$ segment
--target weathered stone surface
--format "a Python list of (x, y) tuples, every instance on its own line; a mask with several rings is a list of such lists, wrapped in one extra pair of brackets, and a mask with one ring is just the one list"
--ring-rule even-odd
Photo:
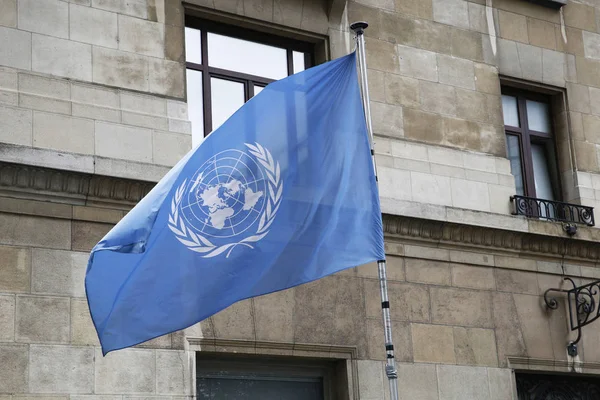
[(497, 44), (498, 48), (497, 52), (499, 73), (517, 77), (522, 77), (521, 65), (520, 63), (519, 54), (517, 50), (517, 43), (515, 42), (502, 39), (498, 39)]
[(100, 348), (95, 348), (95, 363), (92, 365), (95, 369), (95, 393), (102, 394), (121, 393), (125, 394), (132, 393), (146, 394), (154, 393), (156, 388), (156, 371), (155, 350), (137, 349), (127, 349), (116, 352), (109, 353), (106, 357), (103, 357)]
[(396, 0), (395, 5), (395, 11), (399, 13), (413, 16), (424, 19), (433, 19), (433, 11), (432, 0)]
[(101, 156), (122, 159), (144, 162), (152, 162), (152, 133), (151, 129), (133, 127), (96, 121), (95, 130), (95, 150), (96, 154)]
[(17, 0), (0, 0), (0, 9), (2, 12), (0, 15), (0, 25), (13, 28), (17, 27)]
[(420, 283), (450, 286), (451, 284), (451, 273), (449, 263), (433, 261), (422, 259), (407, 258), (405, 266), (406, 270), (406, 277), (407, 281)]
[(71, 343), (75, 345), (87, 345), (98, 346), (99, 342), (96, 331), (92, 322), (87, 301), (84, 299), (71, 299)]
[(403, 108), (398, 106), (383, 103), (371, 102), (371, 108), (373, 120), (373, 133), (389, 136), (400, 137), (404, 137), (403, 124)]
[(0, 65), (8, 67), (30, 70), (32, 62), (31, 57), (32, 37), (31, 33), (9, 28), (0, 27), (0, 42), (4, 44), (0, 48)]
[(66, 251), (39, 249), (32, 249), (32, 292), (65, 295), (76, 297), (85, 297), (84, 281), (86, 266), (90, 254)]
[(419, 107), (419, 81), (415, 79), (394, 74), (386, 73), (384, 78), (385, 94), (384, 101), (393, 104), (412, 107)]
[(509, 40), (520, 41), (518, 42), (528, 43), (528, 39), (527, 20), (525, 16), (516, 14), (502, 10), (498, 10), (499, 31), (500, 37)]
[(398, 376), (398, 387), (403, 389), (398, 391), (400, 400), (438, 400), (438, 385), (435, 365), (425, 364), (397, 364)]
[(254, 321), (252, 299), (248, 299), (234, 304), (214, 315), (212, 319), (214, 329), (215, 337), (229, 339), (242, 339), (255, 340)]
[(522, 74), (522, 78), (534, 81), (541, 82), (543, 79), (542, 48), (521, 43), (516, 44), (520, 65), (520, 69)]
[(593, 6), (574, 2), (570, 2), (567, 6), (562, 9), (564, 13), (564, 21), (565, 25), (572, 27), (581, 29), (593, 32), (597, 30), (596, 25), (595, 10)]
[(413, 352), (415, 362), (424, 362), (445, 363), (454, 364), (456, 361), (454, 349), (454, 339), (452, 327), (437, 325), (411, 324), (413, 343)]
[(125, 51), (161, 58), (164, 57), (164, 25), (159, 23), (143, 20), (122, 15), (118, 15), (119, 44), (119, 49)]
[(32, 35), (32, 70), (38, 72), (75, 79), (87, 81), (92, 81), (92, 54), (91, 45), (76, 42), (68, 40), (35, 34)]
[(99, 47), (94, 47), (93, 52), (93, 82), (129, 89), (140, 90), (144, 91), (148, 90), (149, 63), (146, 57), (126, 52)]
[(528, 356), (539, 358), (554, 358), (551, 336), (549, 326), (549, 318), (542, 305), (543, 301), (539, 296), (532, 296), (528, 295), (514, 294), (513, 296), (521, 325)]
[(456, 105), (455, 88), (451, 86), (425, 81), (420, 81), (419, 85), (420, 87), (420, 99), (423, 110), (448, 115), (456, 115)]
[(497, 68), (485, 64), (475, 63), (474, 65), (476, 88), (479, 91), (494, 94), (500, 94), (500, 87)]
[(112, 224), (97, 223), (78, 221), (72, 221), (72, 249), (78, 251), (82, 251), (86, 252), (91, 250), (113, 226)]
[(590, 95), (589, 88), (583, 85), (568, 83), (567, 86), (567, 93), (569, 108), (571, 111), (575, 111), (585, 113), (590, 113)]
[(15, 318), (15, 297), (7, 295), (0, 295), (0, 342), (7, 341), (14, 341), (14, 332), (15, 328), (14, 324)]
[(565, 57), (564, 53), (546, 49), (542, 49), (542, 79), (544, 83), (551, 84), (556, 86), (565, 87), (565, 71), (566, 73)]
[(18, 5), (18, 28), (24, 30), (67, 39), (69, 36), (69, 5), (64, 2), (56, 0), (19, 0)]
[(404, 109), (404, 129), (405, 137), (421, 141), (433, 143), (440, 143), (443, 135), (442, 120), (438, 114), (428, 113), (413, 109)]
[(263, 340), (285, 342), (292, 342), (294, 334), (293, 329), (293, 313), (295, 302), (294, 290), (290, 289), (254, 298), (254, 310), (256, 325), (256, 340)]
[(490, 393), (486, 368), (459, 366), (448, 366), (438, 365), (437, 370), (440, 400), (458, 400), (467, 399), (490, 400)]
[(155, 163), (173, 166), (192, 148), (192, 142), (191, 135), (153, 131), (153, 160)]
[(596, 146), (593, 144), (581, 141), (573, 141), (573, 146), (577, 155), (577, 159), (576, 160), (577, 166), (580, 170), (593, 172), (599, 170), (598, 166), (598, 162)]
[(157, 350), (156, 359), (156, 370), (157, 374), (156, 381), (156, 388), (157, 394), (182, 395), (191, 393), (192, 385), (192, 373), (189, 367), (189, 361), (187, 352), (183, 351), (163, 350)]
[(423, 20), (415, 20), (414, 23), (415, 31), (414, 36), (414, 41), (417, 47), (422, 49), (440, 53), (449, 53), (452, 46), (452, 30), (453, 28), (447, 25), (431, 21)]
[(23, 342), (34, 342), (65, 343), (69, 342), (70, 335), (69, 310), (69, 299), (56, 297), (24, 297), (17, 297), (16, 308), (17, 312), (16, 325), (16, 340)]
[(569, 27), (565, 27), (565, 37), (563, 34), (561, 27), (557, 26), (555, 30), (556, 34), (557, 46), (557, 51), (562, 51), (579, 56), (584, 56), (585, 53), (583, 39), (583, 35), (581, 30)]
[(456, 325), (480, 327), (488, 328), (493, 327), (491, 298), (490, 294), (485, 292), (457, 289), (435, 288), (431, 288), (432, 322)]
[(554, 24), (535, 18), (527, 18), (528, 31), (529, 43), (536, 46), (547, 48), (552, 50), (556, 49), (556, 38), (554, 34)]
[(71, 235), (70, 222), (65, 220), (28, 216), (24, 215), (0, 214), (0, 226), (4, 227), (0, 231), (0, 243), (9, 245), (24, 246), (33, 246), (50, 248), (69, 249), (71, 244)]
[(503, 293), (493, 293), (493, 312), (498, 351), (498, 358), (500, 366), (507, 366), (507, 356), (526, 356), (527, 354), (519, 319), (514, 301), (511, 294)]
[(453, 286), (464, 287), (469, 288), (491, 290), (495, 288), (495, 280), (494, 278), (493, 269), (486, 267), (480, 267), (464, 265), (453, 265), (452, 270), (452, 278)]
[(467, 119), (471, 121), (479, 121), (486, 122), (488, 118), (487, 98), (485, 94), (476, 91), (459, 89), (457, 87), (456, 92), (457, 114), (460, 118)]
[(585, 85), (591, 86), (600, 87), (600, 60), (593, 59), (582, 57), (576, 57), (575, 64), (577, 72), (578, 83)]
[(0, 393), (24, 393), (28, 391), (27, 377), (29, 354), (28, 346), (22, 345), (0, 344), (0, 365), (4, 366), (0, 370)]
[(475, 150), (479, 150), (481, 147), (481, 141), (480, 128), (478, 124), (474, 122), (466, 120), (454, 118), (444, 117), (443, 120), (443, 129), (444, 137), (442, 143), (453, 147), (466, 148)]
[(39, 112), (34, 112), (33, 117), (33, 145), (39, 147), (85, 154), (94, 154), (94, 123), (92, 120)]
[(358, 378), (361, 383), (359, 386), (359, 399), (382, 399), (384, 395), (384, 389), (383, 384), (384, 380), (382, 362), (380, 361), (357, 360)]
[(5, 292), (28, 292), (30, 288), (31, 260), (31, 254), (29, 249), (4, 246), (0, 246), (0, 291)]
[(381, 71), (395, 73), (399, 72), (398, 56), (395, 45), (391, 43), (379, 40), (368, 38), (366, 38), (366, 55), (370, 61), (369, 62), (369, 68)]
[[(415, 78), (437, 82), (438, 78), (438, 74), (436, 53), (429, 51), (401, 45), (397, 46), (398, 61), (395, 69), (387, 69), (388, 72), (396, 72), (398, 65), (399, 67), (399, 72), (403, 75)], [(381, 49), (381, 51), (385, 51), (385, 49)]]
[(489, 329), (470, 328), (454, 327), (454, 339), (456, 359), (457, 363), (465, 365), (492, 366), (498, 366), (495, 335), (493, 330)]
[(490, 400), (508, 400), (516, 398), (516, 394), (514, 392), (516, 386), (513, 380), (513, 373), (508, 369), (488, 368), (488, 376), (490, 391)]
[(459, 58), (438, 54), (437, 57), (439, 72), (439, 82), (446, 84), (460, 87), (473, 90), (475, 89), (474, 73), (473, 62)]
[(462, 0), (433, 0), (433, 18), (435, 21), (447, 24), (466, 29), (469, 29), (469, 20), (467, 2)]
[(500, 291), (537, 295), (538, 293), (538, 282), (536, 273), (530, 272), (509, 270), (507, 269), (495, 269), (497, 289)]
[(451, 35), (451, 54), (456, 57), (468, 59), (473, 61), (482, 62), (484, 61), (484, 51), (482, 35), (480, 33), (461, 29), (453, 29)]
[(92, 0), (92, 7), (107, 10), (140, 18), (145, 19), (149, 16), (148, 15), (147, 0), (131, 0), (124, 2), (121, 0)]
[[(392, 305), (391, 312), (392, 319), (406, 321), (425, 322), (429, 321), (429, 294), (426, 286), (404, 283), (390, 282), (388, 285), (388, 294)], [(378, 281), (374, 280), (365, 280), (364, 283), (367, 316), (373, 318), (380, 317), (381, 313), (381, 307)]]
[(32, 112), (29, 110), (4, 106), (0, 105), (0, 140), (5, 143), (30, 146), (32, 143)]
[(417, 202), (451, 206), (452, 201), (450, 182), (450, 178), (443, 176), (434, 175), (426, 173), (411, 171), (411, 183), (412, 199)]
[[(393, 321), (392, 326), (393, 341), (395, 344), (395, 359), (400, 362), (409, 362), (413, 360), (411, 341), (411, 332), (410, 323), (407, 322)], [(370, 318), (366, 320), (368, 340), (368, 355), (369, 359), (378, 360), (386, 360), (386, 353), (384, 344), (381, 342), (384, 335), (383, 324), (381, 318)]]
[(69, 10), (70, 16), (70, 39), (104, 47), (117, 48), (119, 44), (119, 30), (116, 13), (109, 12), (94, 8), (81, 6), (72, 3)]
[(29, 374), (30, 390), (34, 393), (92, 393), (94, 389), (94, 349), (90, 347), (47, 346), (43, 345), (31, 345)]

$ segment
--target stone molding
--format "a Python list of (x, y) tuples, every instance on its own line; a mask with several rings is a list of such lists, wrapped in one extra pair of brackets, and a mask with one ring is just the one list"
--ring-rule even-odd
[(566, 360), (561, 360), (521, 357), (512, 357), (507, 357), (509, 369), (510, 368), (516, 371), (529, 371), (552, 372), (573, 372), (597, 375), (600, 375), (600, 363), (594, 362), (585, 362)]

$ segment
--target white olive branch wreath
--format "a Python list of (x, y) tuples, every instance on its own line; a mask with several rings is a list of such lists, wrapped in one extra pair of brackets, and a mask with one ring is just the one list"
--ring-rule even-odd
[[(278, 210), (281, 203), (283, 188), (283, 183), (281, 179), (279, 162), (275, 162), (270, 152), (258, 143), (254, 145), (245, 143), (250, 152), (264, 168), (267, 178), (266, 206), (260, 217), (257, 229), (254, 235), (244, 238), (238, 242), (217, 246), (205, 237), (196, 233), (186, 225), (184, 220), (179, 214), (179, 208), (187, 182), (187, 179), (179, 186), (172, 199), (168, 222), (169, 227), (179, 241), (193, 251), (203, 254), (205, 258), (214, 257), (228, 250), (226, 257), (227, 259), (234, 248), (239, 245), (254, 248), (249, 243), (257, 242), (266, 236)], [(202, 180), (202, 173), (197, 180)]]

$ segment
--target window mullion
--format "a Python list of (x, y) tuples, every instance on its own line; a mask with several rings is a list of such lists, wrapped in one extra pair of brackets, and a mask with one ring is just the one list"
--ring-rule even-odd
[(528, 122), (526, 108), (526, 103), (524, 98), (519, 96), (518, 101), (519, 116), (521, 123), (522, 134), (521, 139), (523, 165), (525, 170), (525, 179), (526, 195), (530, 197), (536, 197), (534, 173), (533, 168), (533, 163), (531, 145), (531, 137), (529, 133)]
[(205, 66), (202, 77), (203, 77), (203, 94), (204, 102), (203, 100), (204, 110), (204, 136), (206, 137), (212, 130), (212, 111), (211, 90), (209, 69), (208, 48), (208, 41), (207, 39), (208, 35), (206, 29), (201, 29), (201, 41), (202, 61)]
[(288, 77), (296, 72), (293, 69), (293, 54), (292, 49), (288, 47), (286, 50), (287, 59)]

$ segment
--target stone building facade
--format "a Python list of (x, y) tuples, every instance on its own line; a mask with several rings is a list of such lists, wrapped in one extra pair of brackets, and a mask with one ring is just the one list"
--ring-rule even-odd
[[(517, 398), (517, 382), (530, 371), (592, 377), (600, 372), (600, 329), (584, 328), (576, 356), (568, 355), (567, 343), (574, 338), (563, 296), (554, 312), (546, 307), (542, 296), (548, 288), (569, 288), (568, 276), (579, 286), (600, 278), (600, 230), (580, 223), (574, 236), (566, 235), (564, 223), (512, 215), (510, 196), (550, 193), (551, 199), (589, 206), (600, 205), (600, 3), (596, 0), (540, 1), (510, 0), (113, 0), (0, 0), (0, 399), (100, 400), (218, 398), (222, 376), (241, 385), (263, 375), (287, 388), (316, 389), (315, 399), (389, 399), (384, 371), (385, 357), (376, 265), (360, 266), (306, 285), (241, 302), (188, 329), (103, 357), (89, 316), (83, 284), (89, 250), (215, 123), (206, 114), (206, 87), (191, 87), (194, 65), (191, 36), (213, 28), (225, 36), (241, 28), (271, 43), (294, 42), (287, 52), (305, 49), (304, 67), (344, 55), (354, 48), (347, 23), (361, 19), (371, 23), (366, 32), (367, 60), (388, 262), (388, 276), (401, 399), (438, 400), (505, 400)], [(246, 98), (265, 82), (242, 76)]]

